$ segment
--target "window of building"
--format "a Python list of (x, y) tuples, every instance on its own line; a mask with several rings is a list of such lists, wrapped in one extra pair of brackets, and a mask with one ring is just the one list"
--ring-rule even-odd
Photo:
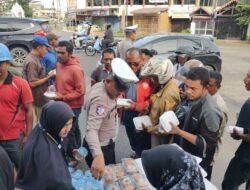
[(213, 0), (201, 0), (200, 2), (200, 6), (213, 6)]
[(143, 0), (134, 0), (134, 3), (132, 4), (137, 5), (142, 5), (143, 4)]
[(112, 5), (118, 5), (119, 3), (119, 1), (117, 0), (112, 0)]
[(104, 6), (109, 6), (109, 0), (104, 0)]
[(177, 5), (181, 5), (182, 4), (182, 0), (174, 0), (174, 4)]
[(184, 0), (184, 4), (188, 5), (195, 4), (195, 0)]
[(92, 5), (91, 3), (93, 2), (90, 0), (87, 1), (89, 7), (93, 6)]
[(101, 6), (101, 0), (94, 0), (94, 6)]
[(211, 21), (195, 21), (195, 34), (202, 35), (213, 35), (214, 27), (214, 23)]

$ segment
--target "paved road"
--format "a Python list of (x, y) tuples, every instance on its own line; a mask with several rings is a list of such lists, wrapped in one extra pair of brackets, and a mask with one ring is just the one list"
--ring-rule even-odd
[[(236, 115), (239, 111), (241, 106), (248, 97), (250, 93), (245, 90), (244, 86), (243, 79), (250, 65), (250, 44), (243, 43), (230, 41), (219, 42), (219, 49), (220, 47), (223, 62), (222, 67), (223, 81), (222, 85), (221, 92), (227, 104), (230, 111), (229, 116), (229, 120), (228, 125), (233, 125), (236, 121)], [(212, 177), (212, 182), (220, 189), (221, 182), (228, 164), (239, 144), (239, 142), (231, 139), (227, 131), (225, 131), (222, 140), (222, 144), (217, 154)], [(92, 57), (86, 56), (83, 51), (76, 51), (75, 54), (80, 57), (82, 67), (84, 70), (87, 81), (87, 88), (89, 92), (90, 86), (90, 77), (91, 71), (95, 68), (96, 62), (100, 57), (96, 55)], [(118, 163), (123, 157), (129, 157), (130, 149), (124, 128), (125, 127), (121, 127), (116, 145), (116, 156)], [(84, 132), (84, 125), (85, 117), (82, 113), (80, 121), (81, 130)], [(65, 38), (63, 39), (68, 39), (69, 35), (68, 33), (61, 33), (59, 34)]]

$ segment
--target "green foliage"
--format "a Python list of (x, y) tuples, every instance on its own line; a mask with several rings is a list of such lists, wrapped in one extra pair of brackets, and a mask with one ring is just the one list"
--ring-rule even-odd
[(183, 33), (191, 34), (191, 29), (189, 28), (185, 29), (180, 32)]
[(31, 7), (29, 6), (29, 2), (31, 1), (28, 0), (17, 0), (17, 2), (21, 5), (24, 10), (26, 18), (27, 17), (32, 17), (32, 13), (33, 15)]
[(238, 21), (239, 25), (248, 25), (250, 22), (250, 0), (244, 0), (240, 2), (237, 6), (237, 8), (236, 6), (238, 13), (239, 11), (239, 16), (236, 20)]

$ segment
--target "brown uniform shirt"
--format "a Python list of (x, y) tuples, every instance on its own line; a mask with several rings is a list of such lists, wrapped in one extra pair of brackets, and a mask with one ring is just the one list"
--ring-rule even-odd
[(116, 101), (115, 99), (111, 99), (108, 95), (105, 88), (105, 84), (102, 82), (95, 84), (92, 88), (88, 99), (85, 105), (85, 107), (87, 114), (87, 126), (85, 139), (87, 142), (91, 151), (93, 157), (102, 154), (101, 146), (103, 142), (106, 142), (116, 137)]
[[(24, 75), (25, 79), (29, 82), (32, 82), (37, 81), (46, 77), (46, 72), (44, 67), (41, 63), (39, 57), (31, 53), (29, 54), (28, 54), (24, 62)], [(43, 94), (45, 93), (47, 89), (49, 84), (47, 83), (45, 83), (35, 88), (31, 88), (34, 100), (33, 104), (40, 107), (44, 105), (47, 101)]]

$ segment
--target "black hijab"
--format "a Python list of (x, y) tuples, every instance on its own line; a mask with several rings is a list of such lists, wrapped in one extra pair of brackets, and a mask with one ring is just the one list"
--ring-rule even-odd
[(59, 144), (61, 140), (61, 139), (59, 136), (60, 131), (69, 120), (74, 117), (74, 113), (73, 112), (69, 106), (63, 102), (58, 101), (56, 102), (50, 102), (43, 106), (40, 122), (41, 127), (45, 129)]
[(153, 186), (159, 190), (201, 190), (205, 189), (205, 187), (202, 176), (197, 163), (194, 157), (180, 149), (174, 145), (162, 145), (154, 148), (150, 150), (143, 151), (141, 158), (143, 167), (149, 181)]
[(0, 146), (0, 189), (3, 190), (13, 190), (14, 188), (14, 167), (9, 158), (7, 154), (4, 149)]
[[(72, 190), (74, 189), (72, 185), (71, 178), (68, 168), (61, 151), (59, 146), (61, 139), (59, 136), (60, 131), (69, 120), (74, 117), (74, 115), (70, 107), (66, 104), (62, 102), (49, 102), (43, 107), (42, 112), (40, 123), (34, 128), (29, 137), (24, 147), (23, 154), (21, 159), (21, 163), (16, 182), (16, 187), (27, 190), (45, 190), (49, 189)], [(47, 134), (48, 132), (56, 141), (56, 142)]]

